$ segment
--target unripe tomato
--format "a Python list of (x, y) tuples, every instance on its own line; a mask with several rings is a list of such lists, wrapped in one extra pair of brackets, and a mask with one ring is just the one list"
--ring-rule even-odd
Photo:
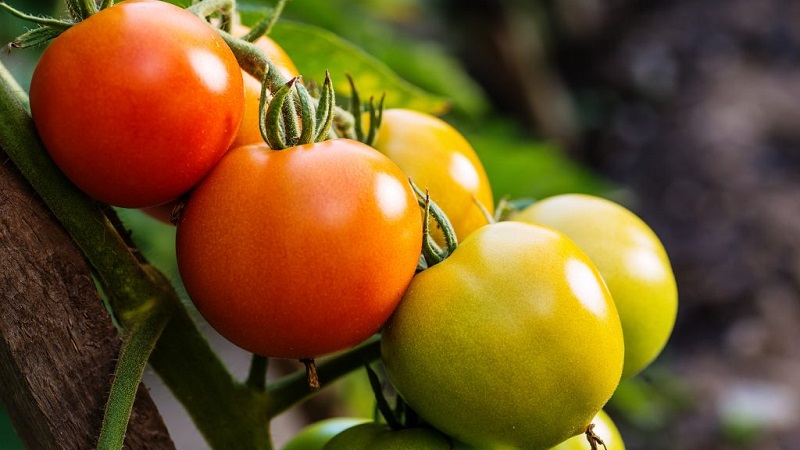
[(388, 377), (408, 404), (428, 423), (459, 440), (479, 448), (504, 448), (547, 449), (583, 431), (617, 388), (623, 364), (622, 331), (614, 303), (593, 263), (573, 242), (557, 231), (529, 224), (504, 222), (482, 227), (468, 236), (446, 260), (416, 275), (397, 309), (382, 333), (382, 355)]
[[(625, 446), (621, 436), (617, 428), (611, 419), (602, 409), (591, 422), (595, 425), (593, 432), (602, 440), (605, 445), (604, 450), (625, 450)], [(572, 437), (551, 449), (552, 450), (592, 450), (591, 446), (584, 434)]]
[(345, 430), (369, 421), (368, 419), (351, 417), (336, 417), (322, 420), (311, 424), (305, 427), (296, 434), (283, 448), (283, 450), (322, 450), (326, 443)]
[[(230, 148), (253, 144), (259, 144), (263, 142), (259, 126), (259, 102), (261, 94), (261, 82), (242, 70), (244, 85), (244, 113), (240, 128)], [(267, 36), (262, 36), (253, 43), (261, 48), (272, 61), (277, 65), (286, 79), (294, 78), (300, 74), (287, 53), (273, 40)], [(248, 27), (238, 24), (233, 27), (232, 33), (237, 36), (242, 36), (249, 32)]]
[(579, 194), (566, 194), (548, 198), (533, 204), (515, 216), (514, 220), (545, 225), (565, 233), (592, 259), (606, 282), (614, 300), (621, 319), (625, 342), (625, 366), (623, 370), (623, 378), (634, 376), (656, 358), (664, 347), (672, 331), (677, 313), (678, 298), (675, 278), (666, 252), (661, 242), (648, 225), (630, 211), (618, 204), (598, 197)]
[[(488, 223), (486, 218), (476, 203), (480, 202), (488, 211), (493, 211), (494, 205), (490, 184), (482, 164), (468, 141), (454, 128), (439, 118), (424, 113), (402, 109), (388, 109), (383, 112), (382, 121), (374, 147), (392, 159), (422, 190), (428, 189), (431, 197), (446, 213), (459, 240), (464, 240), (472, 231)], [(433, 235), (442, 244), (443, 238), (441, 231), (436, 229)]]
[(176, 6), (161, 1), (121, 2), (105, 9), (72, 26), (52, 42), (44, 52), (33, 73), (30, 90), (31, 111), (35, 125), (48, 152), (67, 177), (90, 196), (113, 205), (127, 207), (147, 207), (173, 200), (193, 187), (225, 153), (238, 130), (243, 110), (243, 89), (241, 72), (233, 53), (211, 27), (193, 14)]
[(231, 149), (192, 193), (183, 210), (177, 229), (177, 264), (187, 292), (201, 314), (219, 333), (248, 351), (270, 357), (311, 358), (356, 345), (377, 331), (394, 310), (416, 269), (422, 241), (422, 228), (417, 201), (402, 171), (385, 156), (357, 141), (339, 139), (277, 151), (268, 149), (265, 144)]
[(324, 446), (323, 450), (460, 450), (469, 450), (470, 447), (455, 441), (437, 430), (427, 427), (406, 428), (392, 431), (388, 425), (372, 422), (359, 425), (348, 429), (337, 435)]

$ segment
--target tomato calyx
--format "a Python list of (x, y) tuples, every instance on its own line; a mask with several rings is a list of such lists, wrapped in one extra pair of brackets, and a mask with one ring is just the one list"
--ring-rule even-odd
[[(326, 71), (325, 81), (321, 90), (319, 102), (315, 105), (311, 95), (303, 84), (299, 82), (300, 76), (292, 78), (277, 90), (271, 100), (267, 101), (269, 92), (266, 74), (262, 84), (262, 92), (259, 108), (259, 126), (263, 138), (270, 148), (278, 150), (323, 141), (330, 135), (334, 116), (335, 96), (329, 72)], [(298, 113), (294, 101), (295, 97), (299, 102), (300, 110)]]
[[(418, 272), (441, 262), (454, 252), (458, 245), (458, 242), (454, 228), (444, 211), (431, 199), (427, 190), (423, 192), (410, 178), (409, 182), (417, 197), (419, 206), (424, 209), (423, 222), (423, 235), (422, 256)], [(430, 228), (430, 217), (432, 217), (444, 235), (446, 248), (441, 248), (432, 236)]]
[(74, 21), (61, 20), (50, 17), (42, 17), (31, 15), (16, 9), (4, 2), (0, 2), (0, 9), (4, 10), (10, 14), (20, 19), (39, 25), (40, 26), (28, 31), (17, 37), (7, 45), (9, 51), (14, 48), (26, 48), (38, 46), (44, 44), (57, 37), (73, 25)]
[[(351, 89), (350, 111), (354, 118), (354, 129), (357, 140), (366, 144), (374, 147), (382, 120), (386, 93), (384, 92), (376, 105), (374, 97), (370, 97), (366, 105), (362, 103), (353, 79), (348, 73), (347, 76)], [(364, 112), (368, 114), (369, 120), (366, 125), (367, 129), (365, 134)]]

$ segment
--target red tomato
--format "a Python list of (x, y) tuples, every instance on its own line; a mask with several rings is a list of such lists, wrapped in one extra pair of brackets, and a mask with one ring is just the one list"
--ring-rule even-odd
[(177, 256), (179, 270), (187, 291), (199, 311), (219, 333), (246, 350), (269, 357), (311, 358), (356, 345), (377, 331), (394, 310), (415, 272), (422, 241), (422, 226), (417, 201), (402, 171), (386, 157), (366, 145), (351, 140), (340, 139), (275, 151), (263, 144), (232, 149), (194, 190), (186, 204), (177, 229)]
[[(244, 114), (241, 125), (231, 148), (252, 144), (260, 144), (263, 140), (259, 127), (259, 102), (261, 94), (261, 81), (242, 71), (245, 90), (245, 99)], [(272, 61), (277, 65), (284, 77), (288, 79), (296, 77), (300, 74), (293, 62), (283, 49), (273, 40), (267, 36), (262, 36), (253, 43), (261, 48)], [(242, 25), (235, 25), (232, 31), (237, 36), (244, 36), (250, 29)]]
[(241, 73), (233, 53), (209, 25), (191, 13), (168, 3), (149, 2), (124, 2), (105, 9), (68, 29), (48, 46), (35, 69), (30, 88), (31, 111), (37, 129), (47, 150), (60, 168), (77, 186), (96, 199), (122, 207), (147, 207), (167, 202), (190, 190), (225, 153), (237, 132), (243, 112), (243, 90)]

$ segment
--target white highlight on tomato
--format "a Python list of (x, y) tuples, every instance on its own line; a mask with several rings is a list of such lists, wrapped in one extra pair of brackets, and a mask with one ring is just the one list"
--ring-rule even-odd
[(229, 75), (227, 70), (222, 61), (210, 52), (199, 50), (195, 50), (190, 53), (189, 58), (192, 66), (198, 75), (211, 90), (218, 92), (224, 92), (229, 82)]
[(472, 191), (477, 190), (480, 181), (480, 177), (475, 168), (468, 158), (461, 154), (453, 152), (448, 168), (450, 174), (455, 181), (466, 189)]
[(376, 180), (376, 186), (375, 190), (377, 199), (378, 206), (387, 218), (392, 219), (398, 219), (404, 216), (407, 206), (407, 195), (405, 186), (398, 180), (386, 174), (379, 174)]
[(565, 268), (567, 281), (571, 290), (579, 301), (588, 309), (596, 315), (602, 317), (606, 316), (607, 310), (606, 297), (603, 290), (603, 282), (599, 275), (583, 262), (576, 259), (570, 259), (566, 264)]

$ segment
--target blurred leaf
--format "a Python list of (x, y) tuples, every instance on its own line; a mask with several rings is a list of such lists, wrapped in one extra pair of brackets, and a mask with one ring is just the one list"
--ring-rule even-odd
[(611, 183), (599, 177), (589, 170), (570, 159), (553, 144), (533, 140), (512, 123), (501, 119), (495, 119), (487, 123), (481, 124), (479, 128), (465, 128), (461, 131), (474, 147), (485, 167), (496, 200), (508, 195), (510, 199), (527, 198), (540, 199), (545, 197), (562, 193), (575, 192), (607, 195), (614, 187)]
[(24, 450), (25, 448), (13, 427), (7, 412), (1, 403), (0, 405), (0, 448), (7, 450)]
[[(419, 37), (424, 34), (421, 30), (431, 28), (425, 21), (432, 17), (430, 5), (417, 0), (304, 0), (289, 2), (284, 13), (285, 18), (323, 28), (355, 44), (390, 68), (402, 78), (414, 85), (448, 99), (452, 104), (454, 110), (473, 119), (479, 117), (488, 111), (489, 105), (483, 90), (467, 73), (455, 56), (449, 53), (447, 48), (433, 36)], [(244, 12), (243, 21), (251, 23), (259, 19), (267, 2), (263, 0), (244, 0), (237, 3), (240, 10)], [(290, 52), (293, 59), (298, 58)]]
[(610, 408), (618, 412), (629, 422), (641, 430), (653, 431), (665, 428), (667, 424), (677, 416), (684, 414), (693, 409), (695, 399), (684, 382), (673, 373), (659, 365), (649, 367), (639, 375), (621, 382), (609, 403)]
[(359, 48), (328, 31), (313, 26), (286, 22), (279, 22), (273, 29), (270, 35), (285, 49), (304, 76), (321, 81), (326, 69), (330, 71), (335, 90), (346, 97), (349, 92), (349, 86), (345, 75), (349, 73), (354, 79), (360, 94), (364, 99), (373, 96), (377, 98), (385, 92), (387, 107), (413, 109), (441, 115), (449, 106), (445, 98), (428, 93), (402, 79), (382, 62), (369, 55)]

